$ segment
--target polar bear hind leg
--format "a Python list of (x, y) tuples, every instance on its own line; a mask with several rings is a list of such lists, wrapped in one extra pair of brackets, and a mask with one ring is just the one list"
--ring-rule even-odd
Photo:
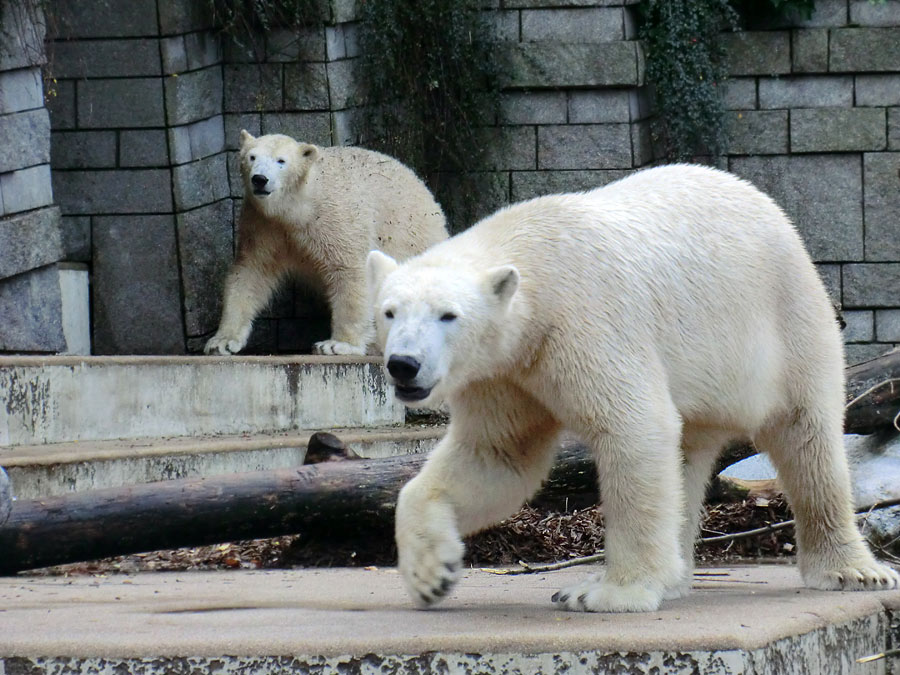
[(769, 454), (795, 516), (800, 571), (807, 587), (829, 590), (876, 590), (898, 588), (900, 578), (894, 570), (876, 561), (864, 542), (854, 522), (848, 469), (843, 447), (843, 440), (839, 414), (823, 418), (807, 407), (799, 407), (758, 432), (754, 440), (758, 449)]

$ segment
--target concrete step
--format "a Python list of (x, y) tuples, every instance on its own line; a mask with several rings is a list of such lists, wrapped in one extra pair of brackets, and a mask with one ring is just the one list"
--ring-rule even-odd
[(370, 357), (67, 357), (0, 357), (0, 447), (79, 441), (226, 434), (291, 432), (296, 430), (399, 425), (405, 421), (404, 409), (391, 393), (378, 358)]
[(16, 576), (0, 580), (0, 673), (274, 673), (502, 673), (510, 675), (597, 673), (760, 675), (896, 673), (897, 659), (861, 665), (854, 661), (896, 644), (900, 592), (830, 592), (805, 589), (794, 565), (698, 569), (692, 593), (682, 599), (665, 601), (658, 612), (630, 614), (582, 614), (555, 610), (549, 599), (556, 590), (602, 568), (585, 567), (521, 576), (497, 576), (471, 568), (442, 604), (430, 611), (415, 611), (394, 569), (339, 569), (162, 573), (61, 577)]
[[(72, 442), (12, 447), (0, 450), (0, 463), (8, 472), (14, 496), (18, 499), (33, 499), (70, 493), (164, 480), (294, 467), (303, 463), (312, 431), (264, 434)], [(446, 428), (439, 426), (418, 427), (379, 427), (328, 430), (340, 438), (353, 454), (365, 458), (377, 458), (428, 451), (437, 443)]]

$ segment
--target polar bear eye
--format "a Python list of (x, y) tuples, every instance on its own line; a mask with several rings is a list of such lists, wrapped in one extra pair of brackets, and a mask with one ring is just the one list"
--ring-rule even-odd
[(446, 322), (451, 322), (457, 319), (457, 315), (451, 312), (447, 312), (442, 314), (439, 321)]
[(279, 165), (284, 165), (286, 162), (286, 160), (282, 158), (280, 158), (276, 160)]
[(394, 318), (394, 312), (391, 310), (386, 310), (384, 313), (385, 318), (389, 320)]
[(256, 156), (251, 154), (249, 157), (250, 161), (255, 161), (256, 157)]

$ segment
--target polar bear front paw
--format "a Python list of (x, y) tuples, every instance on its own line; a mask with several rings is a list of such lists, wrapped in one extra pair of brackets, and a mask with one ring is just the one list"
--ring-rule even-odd
[(355, 345), (345, 342), (334, 340), (327, 340), (318, 342), (313, 345), (313, 353), (320, 355), (366, 355), (366, 348)]
[(204, 354), (211, 355), (229, 355), (236, 354), (242, 350), (246, 343), (246, 338), (242, 339), (240, 337), (222, 336), (217, 334), (210, 339), (204, 347)]
[(552, 601), (558, 608), (572, 611), (595, 612), (640, 612), (655, 611), (659, 608), (663, 595), (661, 591), (641, 584), (616, 584), (606, 581), (604, 573), (599, 573), (577, 584), (565, 588), (552, 595)]
[(423, 608), (440, 601), (458, 581), (461, 576), (464, 545), (453, 527), (446, 527), (440, 519), (431, 521), (426, 517), (419, 521), (414, 527), (398, 528), (397, 536), (398, 556), (398, 567), (410, 596)]
[(900, 588), (900, 576), (897, 571), (885, 565), (872, 560), (860, 565), (824, 571), (808, 571), (803, 574), (804, 582), (807, 587), (823, 590), (868, 591), (891, 590)]

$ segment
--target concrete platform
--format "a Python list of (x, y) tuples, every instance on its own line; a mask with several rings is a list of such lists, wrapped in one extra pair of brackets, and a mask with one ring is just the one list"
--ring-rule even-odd
[(883, 650), (892, 639), (891, 615), (900, 609), (900, 592), (838, 593), (803, 590), (797, 570), (790, 566), (755, 566), (701, 570), (690, 598), (666, 602), (660, 612), (628, 615), (565, 613), (552, 608), (549, 598), (554, 591), (593, 570), (584, 567), (534, 575), (502, 577), (471, 569), (450, 598), (434, 610), (412, 610), (395, 569), (346, 569), (245, 572), (158, 573), (96, 578), (19, 577), (0, 579), (0, 675), (48, 673), (469, 673), (692, 673), (789, 675), (795, 673), (884, 673), (889, 661), (858, 665), (854, 659)]
[(297, 430), (398, 425), (405, 421), (405, 408), (392, 394), (378, 357), (243, 357), (170, 357), (148, 356), (120, 357), (16, 357), (0, 357), (0, 447), (66, 442), (220, 434), (266, 433)]

